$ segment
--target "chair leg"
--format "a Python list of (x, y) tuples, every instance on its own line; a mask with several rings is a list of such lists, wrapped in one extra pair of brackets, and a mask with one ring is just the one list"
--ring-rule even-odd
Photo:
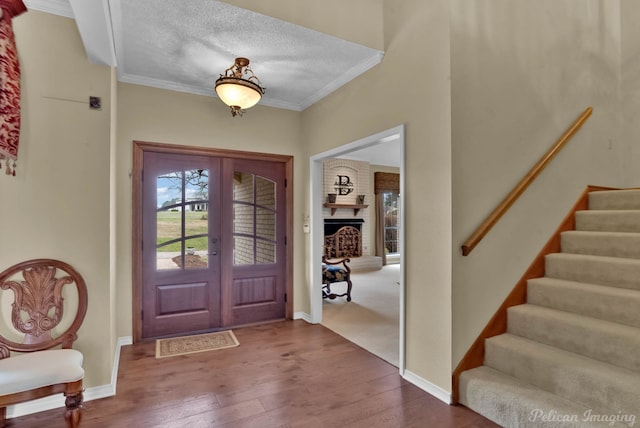
[(5, 426), (6, 414), (6, 407), (1, 407), (0, 410), (0, 427), (4, 427)]
[(352, 283), (349, 277), (346, 281), (347, 283), (347, 294), (346, 292), (347, 297), (347, 301), (350, 302), (351, 300), (351, 295)]
[(66, 395), (65, 406), (66, 404), (65, 420), (68, 428), (78, 428), (80, 424), (81, 417), (82, 415), (81, 410), (83, 402), (83, 395), (82, 391), (74, 394)]

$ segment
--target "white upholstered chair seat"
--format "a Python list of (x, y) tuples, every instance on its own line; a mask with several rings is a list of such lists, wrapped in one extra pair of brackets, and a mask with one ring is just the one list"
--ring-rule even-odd
[(48, 350), (19, 355), (0, 360), (0, 395), (15, 393), (34, 389), (45, 386), (77, 381), (84, 378), (84, 371), (82, 367), (83, 355), (79, 351), (72, 349), (58, 349), (56, 350)]

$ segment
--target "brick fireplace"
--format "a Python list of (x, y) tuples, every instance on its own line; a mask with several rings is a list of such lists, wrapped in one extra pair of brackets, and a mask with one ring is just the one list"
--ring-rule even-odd
[[(326, 225), (325, 236), (331, 235), (337, 232), (340, 227), (347, 226), (353, 226), (357, 231), (348, 229), (349, 234), (342, 233), (340, 237), (342, 242), (340, 251), (336, 248), (335, 254), (346, 250), (351, 258), (371, 255), (372, 247), (370, 241), (372, 235), (371, 222), (372, 213), (370, 207), (354, 210), (353, 205), (358, 204), (357, 195), (366, 195), (364, 204), (372, 206), (373, 196), (370, 186), (371, 182), (370, 166), (368, 162), (338, 158), (326, 159), (323, 164), (323, 194), (317, 196), (322, 198), (323, 202), (328, 202), (328, 194), (332, 193), (336, 194), (335, 205), (331, 208), (327, 207), (323, 208), (323, 217)], [(349, 187), (341, 191), (340, 184), (349, 183)], [(351, 238), (352, 233), (355, 237)]]

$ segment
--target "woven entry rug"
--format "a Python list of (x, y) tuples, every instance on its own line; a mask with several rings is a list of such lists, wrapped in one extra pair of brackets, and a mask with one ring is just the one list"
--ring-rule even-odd
[(207, 351), (224, 349), (238, 346), (239, 342), (231, 330), (217, 332), (172, 338), (160, 339), (156, 340), (156, 358), (162, 358), (195, 353)]

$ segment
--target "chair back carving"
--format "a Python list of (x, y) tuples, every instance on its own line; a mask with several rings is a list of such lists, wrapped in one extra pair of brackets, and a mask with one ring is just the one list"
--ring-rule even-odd
[[(68, 264), (60, 261), (49, 259), (36, 259), (17, 264), (9, 268), (0, 274), (0, 290), (12, 290), (14, 297), (11, 312), (11, 321), (16, 331), (25, 335), (22, 343), (12, 341), (0, 334), (0, 359), (9, 357), (10, 351), (23, 352), (29, 352), (47, 349), (60, 345), (64, 348), (70, 348), (77, 337), (77, 332), (85, 316), (87, 308), (87, 294), (86, 285), (80, 274)], [(78, 306), (75, 317), (67, 329), (54, 337), (53, 332), (64, 316), (63, 299), (63, 288), (67, 285), (76, 285), (78, 300)]]

